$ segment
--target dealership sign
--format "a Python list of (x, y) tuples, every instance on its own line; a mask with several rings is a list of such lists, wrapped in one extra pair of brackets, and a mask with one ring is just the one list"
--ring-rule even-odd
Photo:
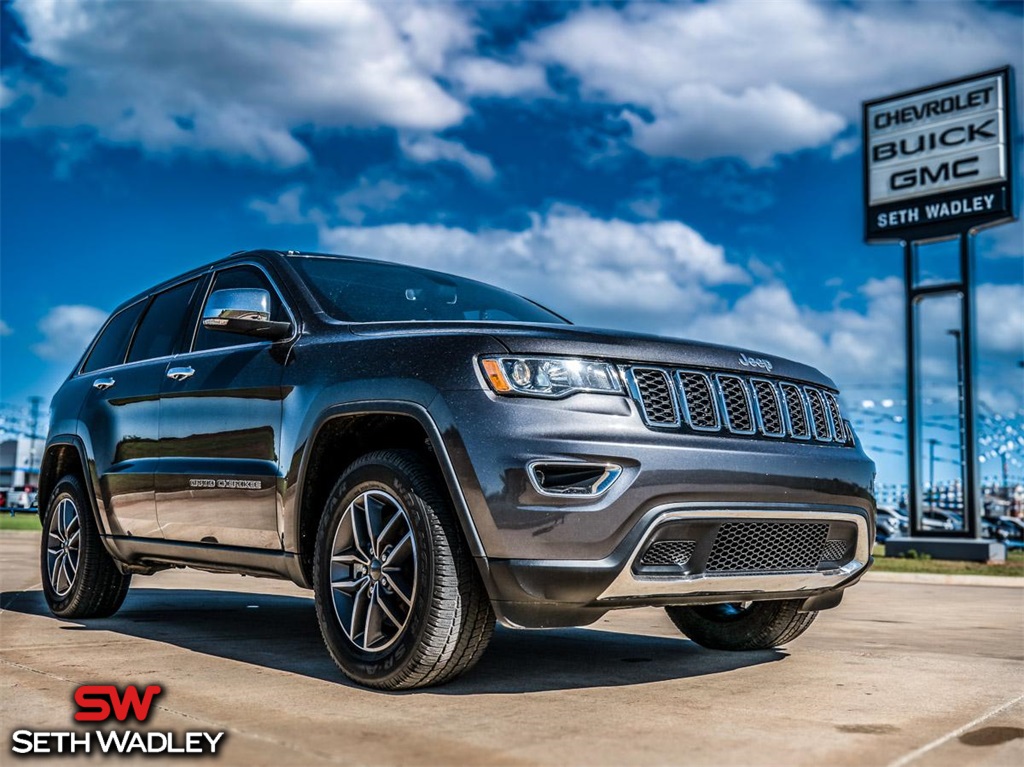
[(1011, 219), (1013, 215), (1011, 136), (1012, 91), (1009, 67), (1003, 69), (863, 103), (864, 176), (867, 241), (924, 239), (958, 233), (974, 227)]

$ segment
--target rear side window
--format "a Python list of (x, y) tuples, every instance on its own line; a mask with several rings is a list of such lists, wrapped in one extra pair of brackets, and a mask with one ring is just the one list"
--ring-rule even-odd
[(197, 278), (159, 294), (152, 299), (133, 340), (127, 362), (132, 362), (171, 355), (176, 352), (195, 291), (201, 280)]
[[(217, 272), (210, 293), (225, 289), (256, 288), (268, 291), (271, 299), (271, 321), (285, 321), (289, 319), (277, 293), (263, 272), (254, 266), (244, 265)], [(201, 325), (201, 313), (193, 351), (200, 351), (258, 342), (259, 339), (249, 336), (207, 329)]]
[(89, 355), (82, 372), (87, 373), (124, 363), (125, 354), (137, 321), (146, 305), (146, 301), (140, 301), (116, 313), (106, 324)]

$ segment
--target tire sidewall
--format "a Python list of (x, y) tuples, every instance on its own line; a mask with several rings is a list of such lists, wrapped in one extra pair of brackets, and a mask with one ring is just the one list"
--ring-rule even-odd
[[(314, 573), (314, 587), (318, 616), (329, 650), (336, 661), (349, 676), (357, 681), (379, 684), (403, 671), (414, 657), (424, 631), (429, 611), (429, 596), (434, 590), (434, 553), (429, 516), (432, 512), (405, 475), (379, 462), (357, 467), (343, 476), (328, 499), (326, 512), (318, 534)], [(334, 608), (330, 566), (331, 549), (345, 510), (362, 493), (376, 489), (392, 494), (402, 505), (409, 516), (418, 552), (417, 579), (410, 621), (398, 641), (385, 651), (370, 654), (358, 648), (344, 634)]]
[[(785, 641), (798, 615), (799, 600), (769, 600), (755, 603), (750, 611), (738, 617), (716, 618), (707, 611), (692, 607), (666, 607), (670, 617), (679, 629), (692, 640), (705, 647), (722, 650), (761, 650), (776, 647)], [(797, 632), (793, 638), (803, 632), (813, 619), (814, 613)]]

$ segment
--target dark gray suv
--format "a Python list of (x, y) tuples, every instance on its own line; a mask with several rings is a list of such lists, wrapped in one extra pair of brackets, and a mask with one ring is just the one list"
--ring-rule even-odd
[(483, 653), (497, 620), (511, 627), (552, 627), (590, 624), (611, 609), (662, 605), (682, 632), (705, 647), (739, 651), (777, 646), (803, 633), (820, 609), (833, 607), (869, 565), (874, 531), (873, 468), (840, 410), (834, 383), (811, 367), (749, 351), (578, 327), (527, 299), (477, 282), (391, 263), (306, 253), (245, 251), (171, 280), (125, 302), (113, 314), (55, 397), (38, 493), (44, 528), (41, 562), (46, 599), (58, 617), (107, 617), (120, 608), (132, 578), (175, 566), (283, 578), (313, 590), (324, 642), (343, 673), (362, 684), (389, 690), (439, 684), (469, 668)]

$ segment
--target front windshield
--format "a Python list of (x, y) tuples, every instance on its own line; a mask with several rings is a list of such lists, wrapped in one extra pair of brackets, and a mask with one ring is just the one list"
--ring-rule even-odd
[(507, 321), (565, 324), (564, 319), (524, 298), (482, 283), (444, 274), (389, 263), (314, 256), (290, 256), (290, 260), (325, 311), (336, 320), (355, 322), (426, 321)]

